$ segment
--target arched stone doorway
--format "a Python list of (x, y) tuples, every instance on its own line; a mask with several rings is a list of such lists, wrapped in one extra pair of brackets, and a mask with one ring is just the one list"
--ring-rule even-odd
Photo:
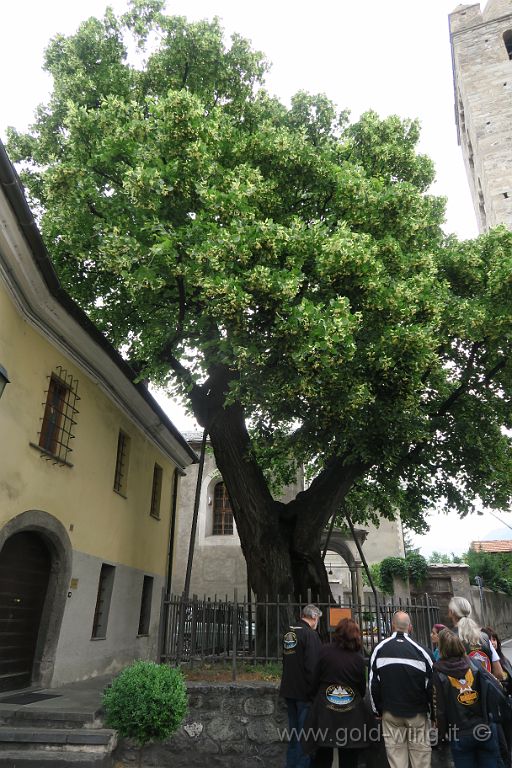
[(49, 686), (52, 677), (57, 646), (71, 573), (72, 549), (66, 530), (56, 518), (42, 511), (27, 511), (10, 520), (0, 531), (0, 691), (25, 687), (33, 683)]
[[(354, 604), (363, 603), (364, 601), (363, 593), (362, 566), (357, 548), (355, 543), (350, 535), (339, 529), (334, 528), (329, 539), (328, 546), (328, 552), (334, 552), (345, 562), (350, 572), (351, 599)], [(368, 532), (364, 529), (356, 529), (355, 533), (362, 547)], [(327, 537), (325, 535), (322, 540), (322, 552), (325, 547)], [(326, 563), (329, 562), (326, 555)]]

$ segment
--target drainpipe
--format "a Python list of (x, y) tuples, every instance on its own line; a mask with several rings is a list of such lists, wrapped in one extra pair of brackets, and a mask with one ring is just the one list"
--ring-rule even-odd
[(177, 507), (177, 501), (179, 473), (175, 467), (173, 481), (173, 487), (171, 505), (171, 520), (169, 532), (169, 537), (166, 580), (163, 592), (163, 597), (161, 611), (159, 637), (160, 659), (161, 664), (165, 659), (165, 653), (167, 648), (168, 632), (168, 606), (171, 595), (171, 586), (173, 565), (174, 543), (176, 525)]
[(169, 538), (168, 563), (166, 583), (165, 593), (166, 599), (170, 599), (172, 576), (174, 553), (174, 545), (177, 511), (177, 499), (178, 493), (179, 473), (177, 468), (175, 468), (174, 473), (173, 488), (171, 508), (171, 522)]

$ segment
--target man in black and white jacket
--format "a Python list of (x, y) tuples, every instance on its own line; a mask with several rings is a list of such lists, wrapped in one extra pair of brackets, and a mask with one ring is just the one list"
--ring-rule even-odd
[(428, 715), (431, 711), (432, 687), (432, 658), (429, 652), (410, 637), (411, 626), (409, 615), (401, 610), (393, 616), (393, 634), (375, 647), (370, 660), (369, 687), (372, 706), (376, 715), (382, 717), (382, 729), (390, 768), (408, 768), (410, 760), (411, 768), (431, 768), (431, 750), (429, 738), (430, 726)]

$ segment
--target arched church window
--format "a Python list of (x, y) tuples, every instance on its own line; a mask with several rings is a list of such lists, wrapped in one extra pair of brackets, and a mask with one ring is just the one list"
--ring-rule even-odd
[(224, 482), (218, 482), (215, 486), (214, 492), (213, 511), (213, 526), (212, 535), (233, 535), (233, 512)]
[(504, 43), (509, 57), (512, 61), (512, 29), (504, 32), (503, 37)]

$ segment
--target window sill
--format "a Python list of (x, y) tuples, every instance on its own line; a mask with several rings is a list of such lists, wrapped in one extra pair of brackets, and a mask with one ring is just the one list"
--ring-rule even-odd
[(148, 638), (150, 636), (149, 632), (147, 633), (137, 634), (136, 638)]
[(119, 491), (114, 488), (113, 487), (113, 492), (120, 496), (122, 498), (126, 500), (127, 500), (127, 495)]
[(40, 446), (32, 442), (29, 442), (30, 447), (34, 448), (36, 450), (41, 454), (43, 458), (53, 462), (53, 463), (72, 468), (74, 465), (67, 461), (48, 451)]
[(91, 637), (90, 641), (99, 641), (106, 640), (106, 634), (105, 636), (97, 637)]
[(149, 516), (153, 519), (157, 521), (160, 521), (161, 519), (160, 515), (153, 514), (149, 513), (151, 514)]

